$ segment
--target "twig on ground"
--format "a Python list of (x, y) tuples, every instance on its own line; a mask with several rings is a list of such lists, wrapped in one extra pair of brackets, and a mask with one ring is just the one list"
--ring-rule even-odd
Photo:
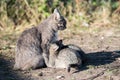
[(83, 80), (93, 80), (98, 77), (104, 74), (104, 72), (108, 69), (106, 69), (101, 72), (97, 74), (85, 79), (80, 79)]

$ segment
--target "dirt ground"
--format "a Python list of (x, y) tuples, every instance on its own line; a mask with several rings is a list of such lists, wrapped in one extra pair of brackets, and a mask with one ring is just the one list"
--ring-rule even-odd
[(77, 31), (71, 32), (70, 30), (60, 33), (60, 36), (63, 40), (64, 38), (64, 44), (74, 44), (79, 46), (87, 55), (87, 60), (79, 70), (72, 69), (70, 73), (68, 73), (65, 69), (61, 69), (45, 68), (33, 70), (25, 71), (15, 71), (12, 69), (14, 64), (14, 56), (15, 52), (14, 51), (16, 39), (18, 38), (18, 35), (12, 34), (4, 34), (0, 36), (0, 80), (120, 80), (120, 32), (119, 27), (116, 27), (112, 28), (101, 28), (97, 31), (91, 31), (75, 32)]

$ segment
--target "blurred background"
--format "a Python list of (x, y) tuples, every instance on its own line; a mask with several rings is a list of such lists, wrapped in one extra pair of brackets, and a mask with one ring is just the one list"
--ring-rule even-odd
[(77, 29), (82, 27), (84, 29), (91, 27), (112, 27), (116, 26), (120, 24), (120, 16), (119, 18), (120, 10), (120, 1), (118, 0), (0, 0), (0, 31), (6, 32), (5, 31), (11, 32), (13, 30), (18, 30), (20, 29), (25, 30), (22, 28), (30, 27), (31, 25), (35, 25), (39, 24), (39, 23), (50, 15), (56, 7), (61, 11), (62, 15), (66, 18), (68, 22), (67, 26), (69, 27), (69, 26), (73, 28), (77, 28)]

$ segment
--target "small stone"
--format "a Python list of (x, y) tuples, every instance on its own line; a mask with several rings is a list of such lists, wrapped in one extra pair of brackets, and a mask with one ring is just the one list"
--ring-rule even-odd
[(57, 76), (56, 79), (60, 79), (65, 78), (64, 76)]
[(41, 72), (40, 71), (39, 76), (43, 76), (43, 72)]
[(105, 38), (102, 36), (101, 39), (102, 40)]
[(120, 61), (120, 58), (117, 58), (115, 59)]

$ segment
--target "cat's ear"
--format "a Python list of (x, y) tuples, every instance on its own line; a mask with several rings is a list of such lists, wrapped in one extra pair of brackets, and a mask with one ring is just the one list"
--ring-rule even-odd
[(56, 8), (55, 7), (53, 14), (54, 12), (54, 18), (58, 20), (60, 19), (61, 15), (58, 9)]

